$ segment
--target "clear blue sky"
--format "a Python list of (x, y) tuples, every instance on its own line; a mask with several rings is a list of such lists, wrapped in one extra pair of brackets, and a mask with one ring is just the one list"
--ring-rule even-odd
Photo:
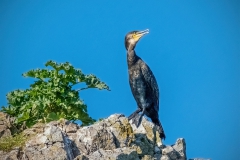
[(134, 30), (150, 29), (150, 34), (141, 39), (136, 48), (137, 53), (150, 67), (154, 73), (159, 85), (161, 95), (160, 106), (160, 118), (167, 136), (165, 144), (174, 144), (177, 138), (182, 137), (186, 138), (188, 158), (199, 157), (211, 158), (215, 160), (238, 159), (240, 155), (239, 151), (240, 143), (240, 0), (218, 0), (150, 1), (141, 2), (137, 1), (78, 1), (74, 0), (70, 1), (55, 0), (51, 1), (34, 1), (0, 0), (0, 89), (0, 106), (7, 105), (5, 94), (16, 89), (26, 89), (34, 80), (23, 78), (21, 74), (31, 69), (42, 68), (47, 60), (54, 60), (58, 62), (69, 62), (87, 74), (93, 73), (110, 86), (111, 91), (85, 90), (80, 95), (88, 106), (89, 114), (95, 119), (107, 117), (112, 114), (119, 113), (130, 115), (137, 107), (130, 90), (128, 78), (124, 37), (127, 32)]

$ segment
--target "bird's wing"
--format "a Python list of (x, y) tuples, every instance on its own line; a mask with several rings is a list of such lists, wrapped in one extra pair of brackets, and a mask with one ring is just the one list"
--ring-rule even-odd
[(159, 109), (159, 90), (157, 82), (155, 77), (151, 70), (146, 63), (142, 61), (141, 67), (141, 71), (148, 86), (149, 89), (150, 87), (151, 96), (153, 96), (153, 102), (155, 103), (154, 107), (157, 112)]

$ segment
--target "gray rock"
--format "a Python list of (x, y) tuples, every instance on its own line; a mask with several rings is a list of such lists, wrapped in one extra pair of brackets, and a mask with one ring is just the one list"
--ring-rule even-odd
[(164, 146), (160, 147), (163, 149), (161, 149), (162, 151), (162, 155), (161, 160), (165, 159), (176, 160), (186, 160), (186, 147), (185, 140), (183, 138), (179, 138), (174, 145), (170, 146)]
[(32, 160), (37, 159), (41, 160), (48, 159), (55, 159), (62, 160), (73, 159), (73, 155), (71, 151), (69, 153), (69, 150), (67, 146), (67, 144), (64, 140), (63, 134), (60, 128), (57, 127), (51, 124), (45, 124), (47, 125), (43, 126), (43, 130), (39, 129), (36, 135), (31, 138), (26, 144), (25, 148), (23, 150), (23, 155), (22, 159), (27, 160)]
[(3, 137), (9, 136), (13, 135), (10, 133), (14, 132), (13, 133), (17, 131), (17, 128), (13, 125), (14, 119), (15, 118), (10, 117), (10, 116), (2, 112), (0, 112), (0, 138)]
[(136, 150), (129, 148), (123, 147), (125, 148), (119, 148), (112, 150), (106, 150), (100, 149), (91, 154), (88, 158), (92, 160), (107, 160), (105, 159), (112, 160), (139, 160), (138, 154), (137, 154)]
[(98, 150), (99, 149), (110, 150), (115, 149), (121, 147), (128, 147), (133, 139), (134, 137), (131, 126), (128, 121), (127, 118), (122, 115), (118, 114), (115, 114), (106, 119), (105, 119), (100, 122), (87, 127), (84, 127), (78, 130), (76, 134), (77, 134), (76, 144), (79, 149), (81, 153), (90, 154)]
[(140, 156), (149, 155), (153, 156), (155, 148), (151, 142), (148, 141), (150, 140), (148, 140), (146, 135), (145, 134), (141, 134), (137, 133), (139, 134), (135, 134), (136, 139), (135, 140), (133, 143), (132, 147), (136, 149), (137, 152)]
[(165, 155), (162, 155), (160, 158), (160, 160), (172, 160), (169, 156)]
[(199, 158), (191, 158), (188, 160), (210, 160), (212, 159)]
[(186, 154), (186, 144), (184, 139), (183, 138), (179, 138), (179, 140), (178, 138), (176, 142), (174, 146), (173, 144), (173, 147), (177, 153), (178, 157), (182, 157), (180, 158), (179, 159), (179, 160), (183, 160), (187, 159)]
[[(48, 159), (55, 160), (134, 160), (186, 160), (186, 145), (184, 139), (181, 138), (177, 140), (175, 144), (171, 146), (162, 145), (162, 142), (152, 122), (149, 121), (144, 117), (138, 129), (134, 124), (131, 124), (125, 116), (120, 114), (114, 114), (107, 118), (90, 126), (82, 127), (63, 119), (45, 124), (37, 124), (28, 129), (24, 130), (23, 134), (28, 137), (29, 137), (24, 146), (20, 148), (16, 148), (8, 152), (0, 151), (0, 159), (7, 160), (44, 160)], [(4, 123), (4, 129), (0, 130), (1, 132), (7, 133), (9, 128), (11, 128), (11, 123), (10, 125), (4, 120), (0, 121), (0, 126)]]
[(158, 131), (156, 131), (156, 129), (153, 123), (149, 121), (144, 117), (143, 116), (142, 121), (138, 128), (132, 123), (132, 120), (130, 120), (130, 123), (133, 130), (134, 134), (142, 134), (146, 135), (147, 138), (150, 143), (154, 145), (155, 145), (156, 143), (159, 148), (162, 144), (162, 141), (159, 135)]
[(80, 150), (81, 153), (89, 154), (96, 151), (101, 148), (108, 150), (109, 149), (114, 149), (116, 148), (116, 144), (114, 142), (114, 137), (112, 133), (107, 130), (104, 123), (102, 123), (99, 125), (96, 124), (88, 127), (84, 127), (80, 130), (77, 133), (77, 143), (76, 141), (77, 146)]
[(0, 151), (0, 160), (14, 160), (18, 159), (20, 153), (20, 149), (18, 148), (16, 148), (10, 151), (11, 152), (6, 152)]

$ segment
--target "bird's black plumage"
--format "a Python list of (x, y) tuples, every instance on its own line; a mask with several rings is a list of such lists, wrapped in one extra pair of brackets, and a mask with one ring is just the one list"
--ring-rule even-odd
[[(159, 90), (156, 79), (155, 78), (151, 70), (148, 66), (141, 58), (137, 56), (135, 51), (134, 49), (137, 43), (141, 37), (147, 33), (148, 33), (148, 29), (143, 31), (133, 31), (127, 34), (125, 38), (125, 46), (127, 50), (127, 61), (128, 65), (129, 81), (132, 93), (137, 103), (138, 107), (138, 108), (134, 113), (129, 116), (129, 121), (131, 118), (136, 125), (138, 127), (144, 114), (150, 118), (151, 118), (152, 122), (157, 126), (161, 138), (165, 139), (165, 134), (164, 132), (161, 124), (158, 117), (159, 105)], [(141, 117), (137, 116), (139, 112), (143, 113), (139, 116)]]

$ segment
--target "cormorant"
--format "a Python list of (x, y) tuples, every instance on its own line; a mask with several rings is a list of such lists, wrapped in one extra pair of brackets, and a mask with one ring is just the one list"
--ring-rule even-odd
[[(151, 70), (148, 66), (140, 57), (136, 55), (136, 53), (134, 49), (137, 43), (142, 36), (148, 33), (149, 33), (149, 29), (142, 31), (133, 31), (128, 33), (125, 37), (125, 45), (127, 52), (127, 60), (129, 77), (129, 81), (132, 93), (137, 103), (138, 107), (138, 109), (127, 118), (130, 120), (132, 119), (133, 123), (138, 127), (141, 122), (143, 114), (149, 117), (158, 129), (160, 136), (161, 139), (165, 139), (165, 134), (159, 119), (158, 117), (159, 105), (159, 91), (158, 87), (157, 82)], [(138, 114), (139, 112), (143, 113), (139, 116)]]

